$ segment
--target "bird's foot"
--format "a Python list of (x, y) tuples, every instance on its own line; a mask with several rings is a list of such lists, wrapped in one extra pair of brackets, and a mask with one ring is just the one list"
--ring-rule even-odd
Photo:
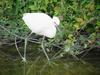
[(22, 62), (27, 62), (26, 58), (23, 57), (22, 60)]

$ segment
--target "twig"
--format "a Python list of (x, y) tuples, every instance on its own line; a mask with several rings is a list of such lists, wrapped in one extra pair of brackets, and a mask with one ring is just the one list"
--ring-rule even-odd
[(15, 36), (15, 46), (17, 51), (21, 58), (22, 60), (23, 58), (23, 57), (20, 52), (17, 45), (16, 38)]

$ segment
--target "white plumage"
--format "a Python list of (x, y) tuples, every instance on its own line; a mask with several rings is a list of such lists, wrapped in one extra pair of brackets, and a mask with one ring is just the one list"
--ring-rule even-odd
[(54, 17), (52, 18), (46, 14), (44, 13), (25, 13), (24, 15), (23, 13), (23, 18), (21, 19), (23, 19), (25, 23), (29, 28), (32, 32), (33, 33), (34, 33), (45, 36), (51, 38), (53, 38), (56, 34), (56, 26), (59, 25), (60, 21), (58, 17)]

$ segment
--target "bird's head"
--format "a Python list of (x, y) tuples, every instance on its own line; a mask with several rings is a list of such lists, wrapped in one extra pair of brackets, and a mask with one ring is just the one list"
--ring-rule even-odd
[(60, 21), (58, 17), (54, 16), (53, 17), (53, 21), (56, 27), (57, 26), (60, 24)]

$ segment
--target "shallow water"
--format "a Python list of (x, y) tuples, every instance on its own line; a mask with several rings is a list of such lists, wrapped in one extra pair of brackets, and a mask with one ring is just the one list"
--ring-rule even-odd
[(19, 60), (13, 60), (15, 61), (0, 58), (0, 75), (100, 75), (100, 66), (96, 66), (99, 65), (100, 65), (99, 63), (94, 63), (96, 62), (90, 63), (83, 61), (73, 61), (61, 60), (57, 60), (48, 62), (47, 60), (40, 57), (37, 57), (35, 61), (27, 61), (27, 63), (25, 63)]
[[(8, 49), (10, 49), (12, 53), (11, 52), (11, 56), (7, 54), (9, 54), (9, 52), (5, 53), (5, 51), (0, 50), (0, 75), (100, 75), (100, 60), (93, 61), (95, 60), (90, 61), (86, 61), (82, 60), (79, 61), (75, 60), (67, 60), (67, 58), (62, 59), (58, 59), (50, 61), (47, 61), (47, 59), (41, 55), (39, 53), (39, 56), (37, 52), (37, 54), (35, 53), (34, 55), (36, 56), (32, 56), (31, 58), (28, 56), (27, 61), (25, 64), (16, 54), (15, 55), (16, 51), (14, 53), (14, 51), (12, 52), (11, 48)], [(30, 59), (32, 58), (36, 58), (34, 59)], [(33, 51), (32, 53), (34, 53)]]

